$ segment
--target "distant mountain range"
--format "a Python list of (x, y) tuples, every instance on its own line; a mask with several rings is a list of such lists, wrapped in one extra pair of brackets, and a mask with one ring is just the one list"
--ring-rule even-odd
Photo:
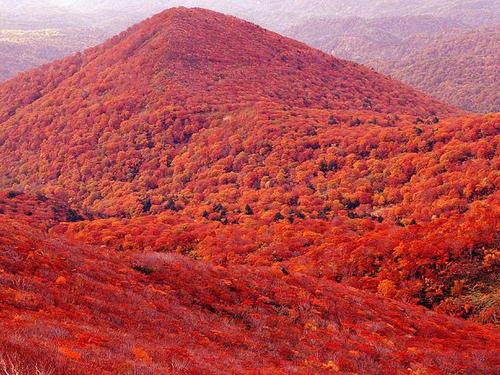
[(163, 9), (176, 6), (201, 7), (220, 11), (242, 17), (277, 31), (282, 31), (291, 26), (311, 18), (326, 17), (330, 18), (351, 17), (373, 18), (430, 15), (449, 18), (469, 25), (492, 24), (500, 22), (500, 6), (497, 1), (487, 0), (455, 0), (439, 1), (433, 0), (405, 1), (401, 0), (381, 1), (360, 1), (338, 0), (327, 1), (317, 0), (278, 0), (262, 1), (254, 0), (244, 1), (218, 0), (181, 0), (129, 1), (125, 2), (113, 0), (105, 1), (87, 1), (53, 0), (42, 4), (38, 1), (27, 1), (1, 0), (0, 9), (9, 14), (16, 12), (21, 16), (28, 12), (49, 13), (59, 9), (71, 12), (65, 16), (67, 22), (70, 18), (85, 15), (93, 16), (93, 27), (96, 22), (109, 28), (127, 19), (129, 24)]
[(103, 37), (99, 31), (94, 29), (70, 28), (65, 28), (59, 29), (38, 29), (34, 30), (20, 29), (0, 29), (0, 82), (12, 77), (19, 72), (28, 70), (84, 49), (91, 45), (97, 44)]
[(430, 38), (426, 38), (417, 36), (409, 39), (396, 50), (396, 55), (391, 59), (368, 62), (368, 64), (383, 72), (403, 81), (447, 103), (453, 104), (470, 111), (487, 112), (500, 112), (500, 47), (500, 25), (490, 28), (466, 31), (444, 32)]
[(499, 52), (500, 38), (500, 25), (472, 28), (463, 22), (447, 18), (439, 18), (432, 16), (368, 18), (327, 18), (313, 19), (287, 30), (286, 34), (339, 57), (359, 62), (367, 65), (401, 80), (445, 102), (459, 106), (467, 110), (479, 112), (500, 112), (500, 95), (498, 89), (500, 82)]

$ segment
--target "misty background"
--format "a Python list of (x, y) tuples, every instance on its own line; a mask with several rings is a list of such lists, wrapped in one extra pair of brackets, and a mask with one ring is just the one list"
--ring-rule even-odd
[(283, 31), (291, 26), (312, 18), (360, 17), (365, 18), (412, 16), (419, 15), (428, 15), (436, 17), (445, 17), (469, 25), (494, 24), (500, 22), (500, 1), (490, 0), (317, 0), (169, 0), (153, 0), (149, 1), (129, 0), (125, 1), (109, 0), (98, 1), (92, 0), (46, 0), (42, 1), (30, 0), (0, 0), (0, 20), (2, 28), (8, 24), (29, 27), (37, 25), (41, 27), (82, 26), (101, 28), (110, 32), (116, 32), (155, 13), (174, 6), (202, 7), (236, 15), (277, 31)]

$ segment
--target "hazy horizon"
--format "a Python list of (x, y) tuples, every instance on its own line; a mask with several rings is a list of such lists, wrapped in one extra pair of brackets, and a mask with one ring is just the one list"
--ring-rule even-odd
[[(271, 0), (267, 1), (251, 0), (242, 1), (230, 0), (164, 0), (142, 1), (135, 0), (124, 2), (113, 0), (98, 1), (66, 0), (50, 0), (46, 1), (26, 0), (0, 0), (0, 7), (6, 15), (0, 15), (0, 27), (10, 11), (21, 12), (25, 11), (30, 13), (30, 18), (37, 18), (50, 17), (47, 23), (68, 22), (71, 17), (80, 17), (81, 26), (106, 28), (112, 25), (124, 28), (145, 18), (172, 7), (182, 6), (206, 8), (246, 19), (276, 31), (282, 31), (293, 24), (309, 18), (322, 17), (354, 17), (371, 18), (397, 16), (428, 15), (458, 19), (468, 23), (490, 24), (500, 22), (500, 2), (492, 0), (479, 0), (471, 1), (461, 0), (455, 1), (420, 0), (416, 1), (396, 0), (385, 1), (361, 0), (334, 0), (330, 1), (318, 0)], [(78, 26), (77, 21), (73, 26)]]

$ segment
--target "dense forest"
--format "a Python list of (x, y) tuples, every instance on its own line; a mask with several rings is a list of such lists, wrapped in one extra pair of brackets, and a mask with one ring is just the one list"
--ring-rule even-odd
[[(203, 176), (190, 156), (212, 136), (211, 144), (219, 147), (199, 158), (205, 169), (213, 164), (218, 172), (222, 162), (240, 154), (240, 164), (253, 168), (264, 162), (273, 150), (272, 140), (281, 141), (288, 137), (294, 138), (308, 132), (316, 140), (315, 130), (343, 131), (345, 123), (354, 128), (371, 121), (376, 126), (390, 126), (403, 119), (397, 117), (398, 112), (416, 116), (424, 123), (437, 123), (440, 116), (457, 114), (461, 111), (440, 103), (399, 83), (353, 63), (339, 60), (251, 24), (217, 14), (168, 12), (124, 33), (101, 46), (32, 72), (24, 74), (0, 87), (0, 146), (0, 181), (4, 186), (41, 188), (45, 193), (67, 193), (83, 208), (98, 214), (123, 215), (135, 211), (140, 199), (161, 195), (165, 205), (173, 194), (180, 193), (192, 178), (198, 179)], [(314, 164), (321, 161), (314, 155), (327, 150), (313, 144), (293, 155), (287, 145), (287, 162), (302, 163), (311, 158)], [(219, 137), (226, 137), (228, 127), (235, 128), (234, 140), (227, 144)], [(237, 177), (245, 180), (261, 178), (272, 171), (263, 169), (260, 176), (251, 177), (242, 172)], [(238, 186), (257, 188), (257, 181)], [(220, 44), (224, 33), (227, 39), (222, 50)], [(268, 163), (278, 163), (271, 154)], [(202, 22), (204, 28), (196, 27), (195, 22)], [(246, 43), (251, 34), (255, 43)], [(254, 126), (262, 134), (254, 134)]]

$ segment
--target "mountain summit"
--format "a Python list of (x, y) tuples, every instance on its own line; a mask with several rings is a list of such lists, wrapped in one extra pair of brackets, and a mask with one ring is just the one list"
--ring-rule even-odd
[(432, 112), (448, 114), (452, 109), (397, 82), (351, 62), (341, 61), (298, 42), (286, 38), (239, 19), (203, 9), (173, 8), (146, 20), (100, 46), (84, 53), (20, 76), (0, 89), (0, 100), (9, 113), (23, 112), (18, 103), (10, 103), (7, 99), (12, 90), (25, 93), (28, 104), (37, 99), (36, 108), (50, 108), (50, 98), (59, 95), (68, 96), (69, 87), (81, 89), (81, 93), (73, 92), (68, 99), (82, 108), (94, 101), (105, 100), (110, 97), (125, 96), (131, 105), (139, 106), (155, 104), (160, 105), (189, 101), (213, 104), (241, 104), (258, 101), (271, 101), (302, 107), (363, 110), (368, 109), (375, 112), (427, 115)]

